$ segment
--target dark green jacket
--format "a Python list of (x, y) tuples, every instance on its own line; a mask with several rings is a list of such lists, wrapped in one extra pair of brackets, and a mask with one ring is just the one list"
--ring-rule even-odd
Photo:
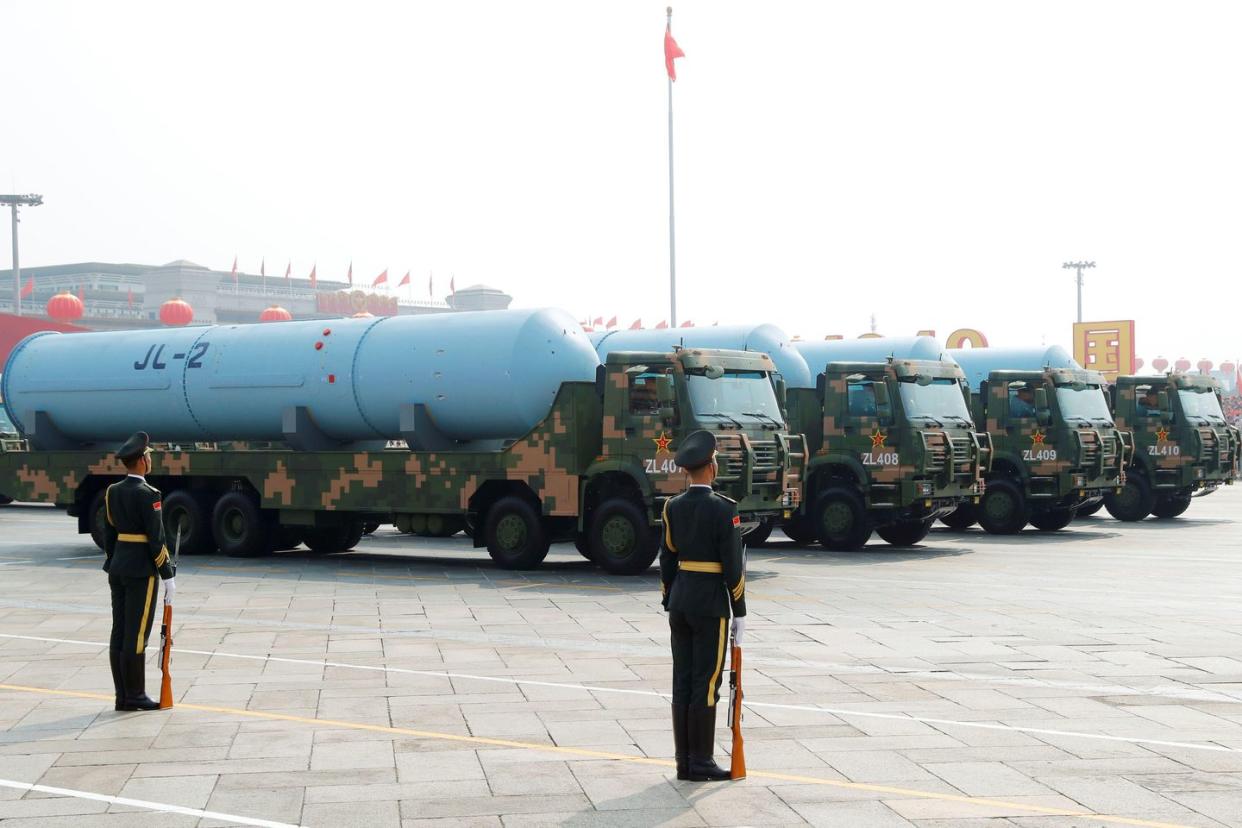
[(115, 576), (142, 578), (157, 574), (163, 579), (173, 578), (175, 573), (168, 550), (165, 546), (162, 523), (162, 497), (159, 491), (138, 477), (128, 475), (125, 479), (109, 486), (105, 494), (106, 521), (105, 530), (105, 550), (106, 558), (103, 569)]
[(706, 488), (696, 486), (666, 501), (663, 516), (664, 527), (660, 552), (661, 589), (665, 609), (711, 617), (745, 616), (745, 566), (740, 523), (735, 502)]

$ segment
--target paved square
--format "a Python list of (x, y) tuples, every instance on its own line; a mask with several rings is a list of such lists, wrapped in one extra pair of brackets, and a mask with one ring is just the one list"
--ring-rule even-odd
[[(384, 527), (352, 553), (318, 558), (302, 550), (261, 559), (183, 558), (178, 580), (174, 668), (177, 708), (146, 714), (113, 712), (107, 660), (108, 590), (96, 550), (67, 517), (42, 507), (0, 508), (0, 823), (17, 826), (305, 825), (309, 826), (782, 825), (947, 827), (1242, 826), (1242, 486), (1197, 501), (1181, 519), (1124, 525), (1101, 513), (1058, 533), (1002, 538), (937, 529), (917, 549), (897, 550), (877, 541), (858, 554), (796, 549), (780, 538), (749, 555), (746, 744), (749, 779), (714, 785), (675, 781), (666, 698), (670, 666), (655, 570), (636, 578), (607, 577), (562, 545), (536, 573), (504, 573), (461, 537), (444, 541), (413, 540)], [(729, 744), (722, 716), (717, 759)], [(159, 689), (153, 662), (147, 690)]]

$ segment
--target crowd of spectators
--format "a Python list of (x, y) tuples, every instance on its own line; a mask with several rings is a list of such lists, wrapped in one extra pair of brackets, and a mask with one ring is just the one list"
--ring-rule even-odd
[(1242, 426), (1242, 396), (1236, 394), (1223, 396), (1222, 405), (1224, 412), (1227, 421), (1234, 425)]

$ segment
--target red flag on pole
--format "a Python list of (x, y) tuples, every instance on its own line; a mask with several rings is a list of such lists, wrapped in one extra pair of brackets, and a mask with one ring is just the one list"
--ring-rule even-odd
[(349, 266), (347, 277), (349, 286), (353, 286), (352, 267), (352, 260)]
[(682, 328), (690, 328), (695, 327), (693, 322), (689, 320), (682, 322), (680, 326)]
[(291, 259), (287, 265), (285, 277), (286, 284), (289, 284), (291, 279)]
[(386, 284), (388, 281), (388, 269), (386, 268), (380, 275), (375, 278), (372, 285), (373, 288), (377, 287), (381, 284)]
[(676, 81), (676, 74), (674, 60), (686, 56), (671, 34), (671, 8), (670, 6), (668, 22), (666, 26), (666, 32), (664, 40), (664, 48), (667, 74), (671, 81)]
[(606, 328), (613, 328), (617, 327), (618, 321), (615, 315), (606, 323)]
[(261, 273), (261, 277), (265, 277), (265, 257), (261, 259), (261, 267), (260, 269)]
[(317, 289), (317, 263), (313, 265), (312, 270), (309, 276), (309, 280), (311, 285), (312, 290)]
[(29, 277), (27, 281), (20, 290), (20, 298), (27, 298), (33, 295), (34, 291), (34, 286), (33, 277)]
[(134, 304), (133, 290), (130, 287), (127, 292), (127, 299), (128, 307), (132, 308)]
[(238, 262), (236, 254), (232, 266), (231, 275), (236, 287), (238, 283)]
[(455, 274), (451, 276), (450, 285), (450, 293), (455, 295)]
[(592, 320), (592, 326), (601, 326), (604, 324), (604, 320), (602, 316), (596, 318)]
[(399, 283), (398, 287), (410, 285), (411, 283), (411, 275), (409, 270), (405, 275)]
[(663, 320), (655, 326), (655, 329), (660, 330), (667, 329), (668, 325), (667, 321)]
[(433, 273), (429, 271), (428, 286), (428, 294), (430, 297), (434, 297), (433, 284)]
[(634, 321), (629, 328), (629, 330), (641, 330), (642, 328), (641, 318)]
[(77, 297), (80, 302), (84, 302), (84, 290), (83, 286), (79, 285), (77, 293)]

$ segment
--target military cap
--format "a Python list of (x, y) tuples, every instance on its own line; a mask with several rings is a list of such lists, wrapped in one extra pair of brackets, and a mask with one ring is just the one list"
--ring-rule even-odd
[(126, 440), (116, 452), (117, 458), (123, 462), (129, 462), (141, 456), (149, 450), (150, 439), (148, 433), (139, 430)]
[(675, 461), (678, 466), (688, 469), (696, 469), (707, 465), (712, 461), (716, 448), (716, 437), (712, 432), (700, 430), (692, 433), (684, 439), (675, 456)]

